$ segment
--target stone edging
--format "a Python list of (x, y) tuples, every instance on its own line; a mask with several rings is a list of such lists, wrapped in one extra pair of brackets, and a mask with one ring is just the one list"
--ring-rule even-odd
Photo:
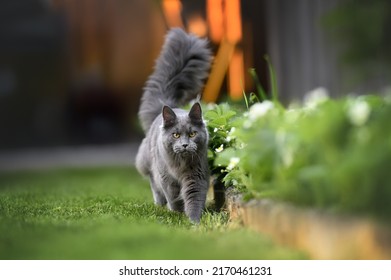
[(316, 259), (391, 259), (391, 229), (376, 223), (369, 219), (363, 219), (348, 217), (341, 217), (332, 214), (310, 209), (301, 209), (286, 203), (274, 202), (270, 200), (251, 200), (248, 202), (243, 202), (240, 195), (236, 194), (232, 191), (228, 191), (226, 204), (232, 220), (241, 222), (244, 226), (268, 235), (278, 242), (307, 252), (311, 258)]

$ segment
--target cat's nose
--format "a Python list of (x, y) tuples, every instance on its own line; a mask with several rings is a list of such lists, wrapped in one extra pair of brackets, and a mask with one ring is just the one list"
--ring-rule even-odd
[(187, 148), (188, 144), (182, 144), (183, 148)]

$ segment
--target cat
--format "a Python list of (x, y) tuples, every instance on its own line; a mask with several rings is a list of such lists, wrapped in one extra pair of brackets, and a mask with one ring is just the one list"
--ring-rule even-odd
[(154, 71), (148, 79), (144, 88), (138, 115), (142, 127), (146, 135), (139, 148), (136, 158), (136, 167), (141, 174), (149, 178), (155, 204), (163, 206), (167, 205), (170, 210), (184, 212), (192, 222), (199, 223), (205, 204), (207, 192), (209, 185), (209, 170), (207, 157), (208, 141), (208, 132), (202, 116), (202, 109), (198, 102), (194, 103), (189, 111), (178, 109), (199, 96), (209, 72), (212, 59), (207, 40), (199, 38), (178, 28), (172, 28), (167, 34), (160, 54), (155, 64)]

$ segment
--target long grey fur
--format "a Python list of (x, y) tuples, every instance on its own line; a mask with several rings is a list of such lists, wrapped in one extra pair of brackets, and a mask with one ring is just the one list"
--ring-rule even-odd
[(144, 132), (146, 133), (155, 119), (161, 112), (163, 105), (167, 105), (173, 108), (177, 108), (185, 105), (190, 101), (196, 98), (200, 94), (209, 71), (211, 62), (211, 51), (207, 48), (208, 41), (186, 33), (181, 29), (177, 28), (173, 28), (168, 32), (161, 52), (156, 62), (154, 71), (149, 78), (145, 86), (138, 115)]
[(188, 34), (180, 29), (171, 29), (168, 34), (161, 53), (156, 62), (155, 70), (148, 80), (142, 97), (139, 115), (142, 126), (146, 134), (139, 148), (136, 158), (136, 166), (139, 172), (149, 178), (154, 201), (158, 205), (167, 205), (170, 210), (177, 211), (184, 211), (191, 221), (198, 223), (205, 205), (207, 191), (209, 184), (209, 172), (207, 156), (208, 142), (208, 133), (203, 120), (201, 107), (199, 103), (194, 103), (189, 112), (178, 108), (196, 98), (200, 93), (209, 70), (211, 62), (211, 53), (207, 46), (207, 41)]

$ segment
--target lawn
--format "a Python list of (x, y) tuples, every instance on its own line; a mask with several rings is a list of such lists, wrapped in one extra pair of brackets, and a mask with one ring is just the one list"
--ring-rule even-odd
[(199, 226), (192, 225), (185, 216), (154, 205), (147, 181), (139, 176), (134, 169), (121, 167), (117, 168), (107, 168), (64, 169), (41, 171), (24, 171), (0, 173), (0, 259), (301, 259), (307, 257), (302, 253), (274, 244), (269, 238), (228, 223), (228, 213), (206, 212)]

